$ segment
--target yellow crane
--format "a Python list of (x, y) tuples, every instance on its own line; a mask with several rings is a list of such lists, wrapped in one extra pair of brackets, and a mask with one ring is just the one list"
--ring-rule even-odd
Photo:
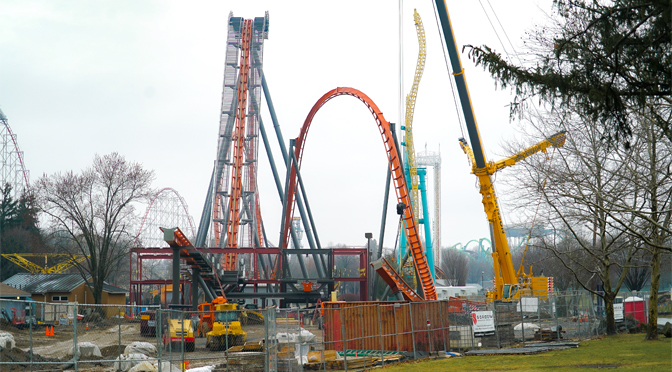
[(517, 273), (514, 269), (508, 244), (503, 226), (495, 192), (490, 176), (502, 169), (512, 165), (538, 152), (545, 152), (550, 147), (562, 147), (566, 139), (566, 133), (562, 131), (532, 146), (509, 157), (496, 162), (492, 161), (486, 163), (485, 167), (478, 167), (472, 150), (463, 137), (459, 139), (461, 148), (467, 155), (472, 166), (472, 173), (478, 177), (481, 186), (480, 191), (483, 196), (483, 203), (487, 218), (491, 226), (493, 249), (492, 255), (493, 259), (495, 276), (495, 290), (487, 294), (487, 301), (518, 298), (522, 295), (528, 295), (545, 297), (552, 286), (553, 279), (545, 277), (533, 277), (531, 268), (529, 274), (525, 274), (522, 264)]
[[(61, 273), (83, 261), (90, 256), (82, 255), (59, 254), (51, 253), (14, 253), (10, 254), (2, 254), (1, 256), (14, 263), (32, 274), (43, 273)], [(67, 257), (67, 259), (52, 267), (48, 267), (48, 258), (61, 258), (63, 257)], [(44, 257), (44, 268), (28, 260), (26, 257)]]
[(537, 144), (510, 157), (497, 162), (487, 161), (480, 136), (467, 85), (445, 0), (435, 0), (436, 7), (448, 53), (450, 58), (452, 73), (460, 100), (471, 147), (464, 138), (459, 138), (460, 145), (471, 161), (473, 174), (477, 176), (479, 183), (482, 203), (490, 226), (495, 277), (495, 290), (487, 294), (487, 301), (516, 299), (522, 296), (538, 296), (543, 297), (553, 290), (553, 278), (540, 276), (536, 277), (532, 275), (532, 269), (528, 275), (521, 269), (517, 273), (514, 269), (493, 183), (491, 177), (496, 171), (513, 164), (537, 152), (544, 151), (550, 146), (557, 147), (563, 146), (566, 136), (564, 132), (560, 132)]

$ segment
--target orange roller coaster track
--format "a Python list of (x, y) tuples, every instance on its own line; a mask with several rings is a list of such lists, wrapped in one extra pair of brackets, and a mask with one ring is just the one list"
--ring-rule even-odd
[[(232, 140), (233, 145), (233, 179), (231, 185), (230, 199), (228, 212), (227, 225), (226, 247), (237, 247), (238, 239), (239, 215), (241, 207), (242, 174), (245, 140), (245, 130), (248, 88), (250, 56), (250, 49), (252, 29), (252, 20), (248, 19), (243, 21), (240, 68), (238, 79), (238, 93), (236, 111), (236, 124)], [(235, 270), (237, 255), (233, 253), (225, 255), (224, 270)]]
[[(314, 116), (321, 107), (333, 98), (344, 95), (353, 96), (365, 104), (373, 116), (379, 129), (388, 158), (389, 166), (393, 176), (394, 186), (398, 202), (405, 204), (408, 208), (404, 209), (402, 218), (405, 222), (405, 230), (416, 271), (420, 278), (425, 300), (437, 300), (435, 285), (429, 269), (418, 231), (416, 220), (411, 208), (411, 200), (403, 172), (403, 167), (389, 124), (376, 104), (365, 94), (357, 89), (345, 87), (339, 87), (326, 93), (315, 103), (304, 122), (299, 136), (296, 140), (295, 154), (299, 168), (301, 162), (302, 154), (309, 128)], [(292, 207), (287, 209), (284, 218), (284, 229), (281, 242), (282, 247), (288, 247), (289, 236), (294, 209), (295, 195), (297, 183), (297, 164), (292, 164), (287, 197), (287, 205)], [(406, 298), (416, 300), (423, 299), (414, 293), (406, 293), (405, 288), (411, 288), (398, 282), (397, 287), (401, 290)], [(383, 272), (393, 272), (392, 276), (399, 278), (391, 267), (387, 267)]]

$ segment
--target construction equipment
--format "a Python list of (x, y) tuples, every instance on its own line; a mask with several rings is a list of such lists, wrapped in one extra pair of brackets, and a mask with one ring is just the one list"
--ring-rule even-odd
[(237, 304), (226, 303), (214, 305), (214, 323), (211, 331), (207, 332), (206, 347), (213, 351), (225, 350), (232, 346), (243, 345), (247, 339), (247, 333), (243, 331), (239, 320), (240, 312)]
[[(21, 267), (32, 274), (43, 273), (62, 273), (83, 261), (89, 256), (85, 255), (76, 255), (49, 253), (12, 253), (8, 254), (2, 254), (1, 256)], [(26, 257), (44, 257), (44, 268), (26, 259)], [(54, 266), (48, 267), (47, 260), (49, 257), (54, 258), (66, 258), (65, 260)]]
[(559, 147), (564, 144), (566, 137), (565, 132), (560, 132), (512, 156), (496, 162), (488, 162), (484, 168), (477, 168), (473, 152), (463, 137), (459, 139), (461, 148), (467, 154), (472, 165), (472, 173), (478, 177), (485, 211), (491, 228), (491, 239), (493, 243), (492, 255), (494, 264), (495, 280), (494, 290), (487, 293), (486, 300), (491, 301), (503, 299), (517, 299), (523, 296), (531, 296), (546, 297), (548, 291), (552, 291), (553, 279), (546, 277), (533, 277), (531, 266), (529, 274), (525, 273), (522, 261), (518, 273), (514, 269), (508, 243), (498, 207), (496, 194), (490, 176), (497, 171), (512, 165), (540, 151), (545, 152), (548, 147)]
[(210, 302), (202, 303), (198, 305), (200, 320), (199, 324), (197, 328), (197, 337), (205, 337), (208, 332), (213, 329), (215, 318), (215, 314), (214, 312), (217, 305), (225, 304), (228, 302), (227, 299), (221, 296), (218, 296)]
[(184, 342), (184, 351), (189, 352), (193, 352), (195, 349), (195, 341), (191, 319), (170, 319), (168, 323), (168, 328), (169, 334), (163, 336), (163, 343), (167, 350), (170, 346), (170, 350), (180, 350)]
[(243, 325), (256, 324), (264, 324), (264, 317), (262, 313), (258, 311), (258, 305), (254, 304), (244, 304), (244, 310), (240, 314), (240, 320)]
[(472, 164), (472, 173), (478, 177), (483, 204), (490, 227), (492, 246), (492, 254), (495, 272), (495, 290), (487, 293), (486, 301), (518, 299), (522, 296), (545, 296), (552, 290), (553, 280), (544, 276), (534, 277), (530, 268), (530, 274), (525, 274), (524, 270), (520, 270), (517, 275), (514, 269), (498, 204), (491, 176), (497, 171), (513, 164), (539, 151), (544, 151), (550, 146), (558, 147), (563, 145), (565, 140), (564, 132), (559, 133), (539, 143), (508, 158), (495, 162), (487, 162), (483, 148), (465, 78), (451, 24), (445, 0), (435, 0), (436, 7), (451, 62), (454, 77), (471, 143), (471, 148), (464, 138), (460, 138), (460, 145), (467, 155)]

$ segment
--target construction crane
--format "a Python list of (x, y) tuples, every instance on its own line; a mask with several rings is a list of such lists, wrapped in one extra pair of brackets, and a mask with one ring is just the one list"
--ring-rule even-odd
[(565, 133), (561, 132), (539, 143), (508, 158), (495, 162), (487, 162), (481, 141), (466, 82), (464, 71), (462, 67), (445, 0), (435, 0), (436, 7), (448, 51), (455, 80), (469, 136), (471, 148), (464, 138), (460, 138), (460, 145), (468, 156), (472, 164), (472, 173), (478, 177), (485, 212), (490, 225), (492, 248), (492, 254), (495, 272), (495, 290), (487, 293), (487, 301), (516, 299), (522, 296), (546, 296), (553, 288), (553, 278), (541, 277), (533, 277), (531, 268), (529, 274), (525, 274), (523, 269), (517, 275), (514, 269), (498, 204), (491, 176), (497, 171), (513, 164), (539, 151), (544, 151), (550, 146), (558, 147), (564, 145)]
[[(64, 272), (70, 268), (85, 260), (89, 256), (83, 255), (57, 254), (53, 253), (14, 253), (10, 254), (2, 254), (1, 256), (14, 263), (32, 274), (45, 273), (55, 274)], [(44, 268), (26, 259), (26, 257), (44, 257)], [(61, 258), (63, 257), (67, 257), (67, 259), (52, 267), (48, 267), (48, 258)]]
[(546, 152), (548, 147), (560, 147), (565, 143), (566, 135), (564, 131), (556, 134), (512, 156), (496, 162), (488, 162), (484, 168), (477, 168), (473, 152), (463, 137), (459, 139), (461, 148), (467, 154), (472, 165), (472, 173), (478, 177), (481, 186), (480, 191), (483, 196), (483, 202), (487, 217), (490, 223), (493, 247), (492, 253), (495, 276), (495, 290), (487, 293), (487, 300), (491, 301), (501, 299), (518, 298), (522, 295), (545, 296), (552, 288), (553, 278), (543, 277), (533, 277), (531, 268), (529, 274), (525, 274), (522, 262), (518, 272), (514, 270), (505, 230), (503, 226), (495, 192), (490, 176), (498, 171), (514, 164), (538, 152)]

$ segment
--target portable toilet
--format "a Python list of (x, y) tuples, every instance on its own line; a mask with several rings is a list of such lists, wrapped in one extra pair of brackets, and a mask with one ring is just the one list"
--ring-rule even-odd
[(643, 323), (647, 323), (647, 314), (646, 305), (644, 299), (636, 296), (625, 298), (624, 303), (624, 311), (626, 315), (631, 315), (639, 324)]

